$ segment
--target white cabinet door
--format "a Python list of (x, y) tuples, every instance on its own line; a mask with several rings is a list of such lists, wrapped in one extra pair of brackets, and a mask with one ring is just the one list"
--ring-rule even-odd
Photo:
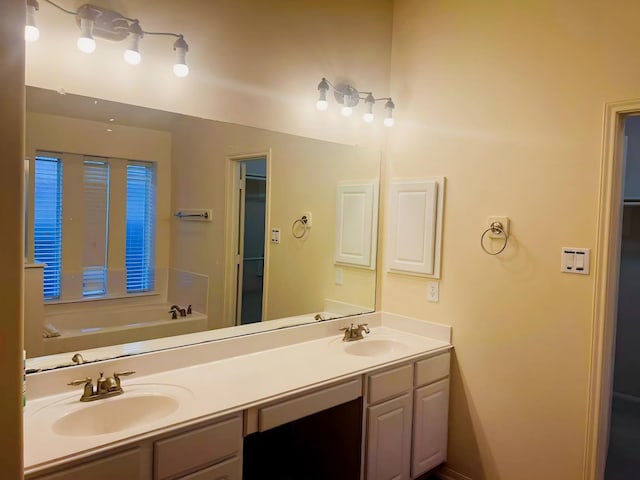
[(411, 395), (408, 393), (402, 396), (368, 408), (367, 415), (367, 431), (366, 480), (409, 480), (410, 476), (411, 438), (411, 425), (412, 419), (411, 406), (412, 402)]
[(414, 478), (438, 465), (446, 460), (447, 437), (448, 421), (449, 380), (445, 379), (418, 389), (414, 393), (414, 420), (413, 443), (412, 477)]

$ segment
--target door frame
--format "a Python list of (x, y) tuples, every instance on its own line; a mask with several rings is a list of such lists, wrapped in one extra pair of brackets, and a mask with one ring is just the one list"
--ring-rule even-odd
[(266, 320), (268, 289), (269, 249), (270, 245), (268, 233), (270, 225), (271, 187), (271, 149), (261, 151), (238, 154), (230, 154), (225, 157), (225, 248), (224, 265), (225, 271), (223, 313), (225, 326), (236, 326), (237, 282), (235, 254), (235, 245), (237, 245), (239, 233), (238, 222), (239, 208), (235, 193), (239, 189), (238, 162), (255, 159), (266, 159), (266, 174), (265, 231), (264, 265), (262, 308), (262, 320)]
[(584, 463), (584, 480), (600, 480), (604, 478), (609, 438), (611, 400), (612, 396), (618, 290), (618, 279), (620, 264), (620, 251), (625, 160), (623, 156), (624, 136), (624, 119), (630, 115), (640, 113), (640, 99), (605, 103), (602, 149), (594, 271), (594, 284), (592, 338), (589, 373), (586, 440)]

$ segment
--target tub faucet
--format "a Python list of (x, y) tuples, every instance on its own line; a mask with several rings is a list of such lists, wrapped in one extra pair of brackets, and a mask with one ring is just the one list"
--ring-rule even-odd
[[(187, 310), (183, 308), (179, 308), (181, 307), (178, 305), (172, 305), (170, 309), (170, 312), (178, 312), (176, 313), (180, 315), (180, 317), (186, 317), (187, 313)], [(173, 320), (174, 319), (177, 317), (172, 316)]]

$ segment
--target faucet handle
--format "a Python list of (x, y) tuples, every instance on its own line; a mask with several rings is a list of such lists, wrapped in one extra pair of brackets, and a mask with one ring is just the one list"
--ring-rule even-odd
[(113, 376), (117, 379), (120, 377), (124, 376), (128, 376), (132, 375), (136, 373), (135, 371), (125, 371), (121, 372), (114, 372)]
[(93, 382), (91, 377), (87, 377), (83, 379), (78, 379), (70, 381), (67, 385), (72, 386), (76, 386), (85, 384)]
[(350, 325), (351, 326), (341, 328), (338, 330), (342, 331), (346, 331), (344, 332), (350, 331), (354, 329), (354, 326), (352, 322)]

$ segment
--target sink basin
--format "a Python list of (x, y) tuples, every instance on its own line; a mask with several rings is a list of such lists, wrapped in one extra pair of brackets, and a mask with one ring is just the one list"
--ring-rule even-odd
[(375, 356), (401, 352), (409, 348), (405, 344), (396, 340), (389, 339), (364, 338), (364, 339), (355, 341), (347, 345), (344, 350), (348, 354), (360, 356)]
[(194, 396), (191, 390), (175, 384), (138, 383), (124, 386), (125, 392), (119, 396), (87, 402), (79, 402), (80, 392), (68, 395), (28, 413), (25, 418), (27, 426), (32, 423), (49, 430), (58, 435), (68, 437), (87, 437), (111, 434), (147, 426), (160, 421), (189, 406)]
[(179, 406), (178, 400), (169, 396), (154, 394), (141, 394), (127, 397), (126, 393), (119, 397), (95, 402), (62, 417), (53, 423), (52, 428), (55, 433), (65, 436), (88, 436), (108, 434), (151, 423), (175, 412)]

